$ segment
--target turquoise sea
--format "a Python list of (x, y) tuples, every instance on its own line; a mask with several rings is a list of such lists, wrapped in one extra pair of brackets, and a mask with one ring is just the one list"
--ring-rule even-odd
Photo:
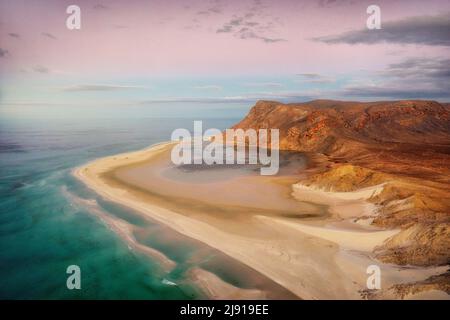
[[(248, 104), (240, 106), (173, 106), (167, 104), (160, 106), (143, 106), (131, 108), (78, 107), (38, 106), (19, 107), (15, 106), (1, 106), (0, 113), (0, 299), (190, 299), (201, 298), (202, 294), (185, 275), (185, 271), (194, 263), (192, 257), (198, 254), (198, 246), (193, 242), (176, 243), (167, 237), (168, 229), (139, 218), (134, 212), (101, 199), (71, 176), (71, 169), (95, 158), (143, 148), (158, 142), (170, 140), (170, 134), (176, 128), (185, 128), (193, 130), (193, 120), (203, 120), (203, 127), (224, 129), (239, 121), (248, 111)], [(102, 210), (146, 230), (137, 240), (162, 252), (178, 263), (172, 272), (164, 272), (158, 262), (132, 249), (99, 218), (73, 199), (97, 199)], [(66, 286), (66, 268), (73, 264), (81, 267), (81, 290), (68, 290)]]

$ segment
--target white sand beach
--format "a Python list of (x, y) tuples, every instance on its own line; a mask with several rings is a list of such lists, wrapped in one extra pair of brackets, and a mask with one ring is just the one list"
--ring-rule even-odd
[[(219, 170), (199, 174), (212, 177), (204, 181), (195, 179), (196, 171), (183, 171), (173, 166), (168, 159), (173, 143), (162, 143), (146, 149), (96, 160), (74, 170), (74, 175), (97, 193), (107, 199), (138, 211), (143, 215), (168, 226), (179, 233), (197, 240), (228, 255), (274, 281), (302, 299), (362, 299), (361, 291), (366, 289), (367, 267), (373, 264), (379, 265), (382, 271), (382, 286), (386, 288), (393, 284), (423, 279), (443, 271), (443, 268), (407, 268), (384, 264), (374, 259), (371, 254), (372, 249), (397, 232), (396, 230), (380, 230), (353, 223), (351, 218), (369, 214), (372, 207), (364, 199), (378, 190), (374, 189), (353, 193), (331, 193), (295, 185), (295, 176), (288, 174), (273, 178), (239, 172), (227, 173)], [(218, 290), (214, 275), (196, 271), (194, 276), (204, 287), (207, 282), (214, 282), (208, 290), (215, 298), (264, 298), (264, 294), (247, 290), (237, 292), (235, 288), (222, 284)], [(227, 294), (219, 295), (220, 290)]]

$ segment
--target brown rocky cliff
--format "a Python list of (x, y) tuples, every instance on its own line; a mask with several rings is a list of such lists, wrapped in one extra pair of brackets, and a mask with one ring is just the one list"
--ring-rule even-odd
[(305, 103), (285, 104), (272, 101), (258, 101), (245, 118), (233, 127), (244, 129), (280, 129), (280, 149), (324, 154), (332, 165), (327, 171), (308, 178), (306, 183), (341, 191), (349, 191), (385, 182), (386, 184), (382, 193), (369, 200), (380, 206), (380, 211), (373, 223), (384, 228), (400, 228), (404, 230), (375, 251), (377, 257), (384, 261), (400, 264), (423, 265), (449, 264), (450, 258), (450, 105), (431, 101), (412, 100), (380, 102), (350, 102), (327, 100), (317, 100)]
[(243, 120), (234, 126), (234, 128), (279, 128), (283, 149), (303, 151), (325, 151), (332, 152), (335, 145), (329, 143), (328, 148), (324, 148), (323, 142), (328, 139), (362, 143), (381, 143), (385, 144), (400, 143), (413, 144), (418, 143), (449, 144), (450, 132), (450, 107), (434, 101), (405, 101), (383, 102), (347, 102), (328, 100), (316, 100), (310, 102), (294, 104), (286, 104), (270, 101), (258, 101)]

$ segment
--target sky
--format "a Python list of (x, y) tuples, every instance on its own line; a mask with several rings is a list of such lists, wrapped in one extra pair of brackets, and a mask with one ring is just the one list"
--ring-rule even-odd
[[(123, 1), (69, 0), (0, 0), (0, 105), (84, 104), (149, 105), (168, 103), (251, 103), (260, 99), (290, 102), (318, 99), (369, 100), (430, 99), (450, 102), (450, 0), (415, 1), (297, 0), (202, 0), (133, 0)], [(369, 30), (366, 26), (367, 6), (377, 4), (381, 11), (381, 30)], [(66, 27), (67, 7), (75, 4), (81, 8), (81, 30), (70, 30)]]

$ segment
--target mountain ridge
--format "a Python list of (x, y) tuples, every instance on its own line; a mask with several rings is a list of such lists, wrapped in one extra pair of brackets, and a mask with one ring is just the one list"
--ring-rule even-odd
[[(355, 164), (374, 169), (381, 169), (374, 163), (370, 164), (367, 158), (367, 153), (376, 157), (387, 155), (384, 161), (387, 165), (382, 171), (387, 173), (402, 174), (398, 169), (398, 163), (407, 161), (414, 170), (426, 175), (432, 171), (438, 181), (442, 173), (441, 162), (450, 161), (450, 104), (441, 104), (435, 101), (427, 100), (408, 100), (372, 102), (350, 102), (330, 100), (314, 100), (310, 102), (285, 104), (274, 101), (267, 101), (261, 100), (254, 105), (246, 117), (232, 128), (251, 129), (257, 129), (276, 128), (280, 130), (280, 149), (307, 152), (316, 152), (324, 154), (336, 160), (351, 161)], [(435, 161), (422, 166), (422, 160), (431, 153)]]
[(429, 100), (407, 100), (363, 102), (320, 99), (307, 102), (286, 104), (274, 101), (260, 100), (252, 107), (247, 116), (235, 125), (233, 129), (280, 129), (280, 149), (303, 152), (325, 158), (325, 164), (313, 170), (298, 183), (331, 191), (352, 191), (369, 186), (384, 184), (383, 191), (367, 200), (379, 208), (372, 224), (385, 228), (401, 228), (401, 232), (374, 250), (374, 255), (382, 261), (402, 265), (416, 265), (420, 266), (445, 265), (450, 264), (450, 104)]

